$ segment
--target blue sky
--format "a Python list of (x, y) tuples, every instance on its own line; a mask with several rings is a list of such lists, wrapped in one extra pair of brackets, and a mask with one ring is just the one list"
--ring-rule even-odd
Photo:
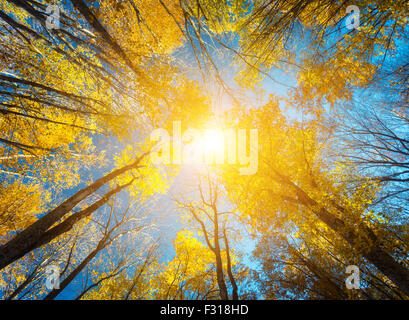
[[(166, 194), (162, 195), (156, 195), (153, 200), (146, 204), (148, 213), (151, 219), (157, 221), (157, 229), (151, 237), (162, 236), (161, 257), (161, 261), (167, 261), (173, 257), (174, 251), (171, 243), (180, 229), (191, 227), (181, 221), (181, 212), (175, 206), (172, 197), (186, 194), (189, 185), (195, 182), (195, 177), (191, 169), (184, 167), (172, 182)], [(193, 79), (197, 79), (211, 98), (212, 108), (217, 116), (230, 109), (234, 106), (231, 98), (214, 80), (211, 76), (203, 80), (196, 67), (190, 45), (186, 45), (174, 52), (174, 58), (182, 60), (183, 64), (188, 65), (188, 75)], [(263, 81), (258, 88), (264, 90), (261, 95), (246, 91), (246, 97), (241, 97), (249, 108), (256, 108), (265, 102), (270, 94), (283, 98), (287, 97), (287, 90), (297, 84), (292, 74), (279, 71), (271, 71), (270, 75), (280, 83), (267, 78)], [(94, 179), (101, 177), (114, 167), (113, 159), (114, 155), (120, 153), (124, 146), (115, 139), (93, 135), (97, 150), (106, 150), (107, 165), (101, 168), (95, 168), (90, 171), (88, 169), (81, 172), (84, 178), (91, 174)], [(212, 52), (214, 60), (218, 66), (223, 79), (229, 87), (233, 88), (233, 92), (238, 91), (238, 87), (234, 80), (238, 70), (232, 65), (232, 53), (224, 50), (220, 52)], [(251, 268), (258, 267), (250, 258), (251, 251), (254, 247), (254, 243), (244, 231), (244, 238), (234, 245), (244, 253), (244, 262)], [(63, 293), (59, 295), (57, 299), (66, 299), (75, 297), (79, 288), (81, 276), (77, 278)], [(81, 183), (73, 189), (65, 190), (60, 194), (56, 195), (54, 204), (67, 197), (86, 186), (85, 179), (81, 179)], [(287, 116), (292, 117), (300, 116), (295, 111), (289, 110)], [(143, 138), (135, 134), (135, 144)], [(359, 90), (355, 94), (358, 99), (363, 95)], [(399, 47), (406, 48), (406, 44), (397, 42)], [(126, 195), (122, 194), (122, 198), (126, 204)], [(224, 206), (229, 207), (227, 199), (222, 199), (226, 202)], [(238, 45), (234, 40), (231, 45)], [(405, 52), (401, 52), (402, 56), (405, 57)]]

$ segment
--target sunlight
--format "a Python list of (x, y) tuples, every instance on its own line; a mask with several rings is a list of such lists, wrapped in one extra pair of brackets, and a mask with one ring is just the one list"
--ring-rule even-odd
[[(143, 303), (149, 316), (166, 318), (251, 317), (256, 310), (271, 313), (267, 300), (302, 301), (409, 300), (409, 26), (409, 0), (371, 0), (359, 1), (311, 0), (222, 1), (140, 0), (0, 0), (0, 301), (49, 300), (135, 300), (127, 306), (140, 313), (138, 301), (158, 300), (157, 304)], [(190, 300), (212, 301), (195, 305)], [(263, 309), (254, 300), (262, 300)]]
[(184, 164), (189, 164), (199, 166), (203, 165), (209, 159), (216, 158), (218, 159), (224, 156), (224, 135), (222, 130), (218, 129), (210, 129), (203, 131), (195, 130), (195, 134), (189, 142), (184, 144)]
[(199, 142), (199, 145), (203, 147), (203, 151), (206, 152), (219, 153), (224, 151), (224, 135), (222, 131), (220, 130), (207, 130), (201, 138)]

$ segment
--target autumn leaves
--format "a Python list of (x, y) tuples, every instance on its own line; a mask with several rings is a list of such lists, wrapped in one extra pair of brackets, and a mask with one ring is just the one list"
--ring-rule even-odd
[[(60, 28), (46, 28), (47, 2), (5, 0), (0, 2), (0, 65), (0, 133), (1, 168), (0, 211), (0, 283), (10, 283), (1, 295), (10, 298), (56, 298), (61, 291), (46, 292), (41, 283), (47, 263), (64, 265), (61, 271), (62, 290), (80, 278), (93, 280), (76, 292), (75, 298), (116, 299), (243, 299), (247, 298), (356, 299), (407, 299), (409, 294), (407, 203), (408, 161), (408, 82), (407, 43), (408, 1), (324, 1), (312, 0), (280, 1), (182, 1), (132, 0), (119, 3), (113, 0), (92, 1), (72, 0), (68, 5), (60, 4)], [(199, 159), (216, 164), (199, 173), (190, 196), (185, 189), (171, 201), (188, 222), (173, 240), (175, 255), (163, 262), (152, 232), (140, 232), (147, 223), (135, 218), (134, 204), (150, 203), (158, 193), (167, 195), (181, 164)], [(210, 127), (215, 86), (232, 101), (232, 107)], [(345, 268), (355, 264), (361, 272), (361, 290), (349, 290), (344, 286)], [(239, 246), (249, 236), (257, 248), (249, 256), (260, 268), (246, 264)], [(116, 236), (129, 230), (144, 238), (139, 247)], [(132, 217), (122, 220), (121, 212)], [(275, 91), (279, 85), (288, 89)], [(123, 226), (132, 221), (130, 229)]]

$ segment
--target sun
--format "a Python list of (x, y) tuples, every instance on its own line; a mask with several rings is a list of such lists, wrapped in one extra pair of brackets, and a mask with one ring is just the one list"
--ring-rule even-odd
[(200, 144), (203, 149), (204, 152), (223, 152), (224, 148), (224, 136), (222, 131), (220, 130), (207, 130), (203, 135), (200, 140)]
[(183, 146), (184, 151), (183, 160), (184, 164), (187, 164), (201, 166), (209, 161), (211, 162), (215, 159), (220, 162), (219, 158), (220, 159), (224, 157), (225, 144), (225, 139), (223, 131), (218, 129), (206, 129), (208, 130), (201, 131), (197, 130), (191, 140)]

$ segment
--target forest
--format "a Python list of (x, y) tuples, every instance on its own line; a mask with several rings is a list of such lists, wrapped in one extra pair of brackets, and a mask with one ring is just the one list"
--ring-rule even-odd
[(409, 1), (403, 0), (0, 0), (0, 300), (409, 300), (409, 107)]

